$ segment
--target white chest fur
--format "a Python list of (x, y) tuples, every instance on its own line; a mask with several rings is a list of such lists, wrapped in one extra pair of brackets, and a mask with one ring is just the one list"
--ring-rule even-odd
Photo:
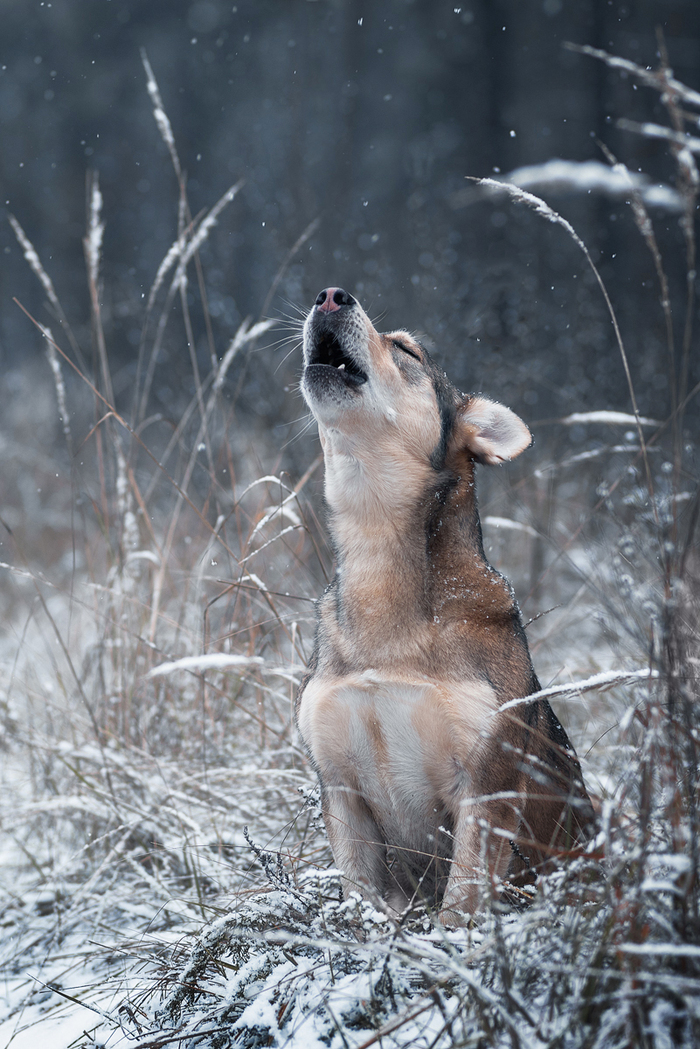
[(402, 679), (372, 671), (341, 677), (312, 678), (303, 693), (299, 711), (299, 727), (326, 789), (347, 791), (365, 800), (392, 844), (419, 848), (446, 812), (455, 816), (461, 799), (472, 790), (473, 770), (485, 742), (485, 731), (497, 701), (492, 689), (483, 682), (438, 682)]

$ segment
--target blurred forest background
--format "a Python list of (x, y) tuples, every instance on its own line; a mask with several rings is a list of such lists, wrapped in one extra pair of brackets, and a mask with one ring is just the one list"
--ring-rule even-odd
[[(27, 266), (6, 217), (14, 213), (36, 247), (87, 357), (90, 353), (90, 314), (83, 259), (86, 169), (97, 169), (104, 198), (103, 313), (117, 402), (125, 407), (133, 386), (145, 300), (159, 264), (177, 235), (177, 180), (155, 125), (139, 48), (148, 55), (177, 139), (193, 214), (211, 204), (241, 177), (246, 183), (202, 250), (209, 309), (219, 357), (245, 316), (293, 316), (330, 283), (347, 287), (381, 325), (417, 330), (462, 389), (481, 389), (511, 405), (531, 422), (584, 409), (630, 409), (628, 392), (605, 305), (578, 250), (562, 230), (506, 202), (475, 200), (465, 179), (559, 158), (604, 160), (598, 139), (633, 170), (670, 183), (675, 178), (667, 146), (617, 128), (618, 117), (666, 121), (656, 94), (592, 58), (564, 49), (564, 41), (600, 47), (650, 67), (658, 65), (656, 27), (662, 28), (675, 76), (691, 87), (700, 88), (700, 4), (695, 0), (232, 0), (2, 0), (0, 79), (0, 367), (6, 398), (22, 390), (17, 370), (39, 359), (43, 340), (12, 301), (13, 295), (46, 324), (45, 293)], [(624, 202), (579, 193), (557, 198), (542, 192), (582, 234), (609, 287), (627, 345), (642, 413), (662, 415), (669, 407), (665, 335), (653, 265)], [(240, 415), (281, 447), (292, 435), (302, 404), (288, 393), (299, 372), (300, 354), (284, 355), (270, 337), (249, 362), (242, 354), (226, 380)], [(192, 395), (194, 379), (180, 319), (169, 326), (154, 386), (156, 409), (174, 414)], [(657, 230), (675, 286), (683, 291), (685, 253), (677, 216), (660, 212)], [(317, 218), (319, 225), (288, 265), (273, 297), (266, 302), (275, 275), (302, 233)], [(201, 366), (209, 360), (201, 305), (191, 296)], [(291, 445), (302, 463), (309, 449), (302, 440)], [(565, 434), (576, 443), (588, 435), (575, 427)]]

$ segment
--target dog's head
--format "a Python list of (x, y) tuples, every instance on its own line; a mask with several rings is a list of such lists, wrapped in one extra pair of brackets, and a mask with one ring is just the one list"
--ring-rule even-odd
[(399, 464), (413, 461), (439, 471), (452, 460), (464, 457), (492, 465), (514, 458), (531, 444), (531, 434), (525, 425), (510, 409), (479, 396), (460, 395), (417, 340), (404, 330), (380, 334), (355, 298), (340, 288), (328, 288), (320, 293), (304, 324), (304, 371), (301, 390), (317, 421), (322, 443), (362, 459), (393, 458)]

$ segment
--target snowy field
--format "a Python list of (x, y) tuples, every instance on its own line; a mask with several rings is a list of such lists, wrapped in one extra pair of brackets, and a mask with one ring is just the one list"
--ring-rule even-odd
[[(177, 305), (190, 332), (187, 281), (199, 248), (236, 188), (182, 229), (155, 280), (148, 307), (134, 415), (117, 415), (98, 289), (103, 219), (99, 186), (92, 182), (86, 243), (96, 357), (95, 375), (69, 363), (73, 339), (48, 275), (19, 226), (14, 231), (54, 310), (44, 371), (30, 365), (6, 375), (0, 388), (0, 621), (0, 974), (0, 1049), (47, 1049), (288, 1046), (297, 1049), (445, 1049), (456, 1046), (565, 1049), (695, 1046), (700, 1042), (700, 917), (698, 785), (698, 554), (693, 537), (699, 503), (694, 444), (682, 428), (683, 401), (668, 420), (602, 410), (558, 420), (536, 430), (537, 445), (515, 464), (479, 477), (486, 556), (515, 583), (539, 677), (574, 744), (601, 818), (598, 839), (541, 882), (527, 907), (504, 906), (497, 885), (484, 882), (481, 909), (467, 929), (447, 932), (420, 911), (395, 922), (373, 901), (342, 897), (318, 807), (317, 788), (292, 724), (293, 698), (311, 651), (316, 598), (333, 569), (321, 518), (317, 448), (295, 477), (284, 470), (266, 432), (239, 429), (224, 391), (227, 371), (239, 354), (252, 351), (270, 324), (243, 325), (207, 376), (195, 375), (192, 401), (174, 421), (148, 414), (148, 393), (168, 315)], [(695, 208), (693, 145), (678, 151), (676, 208)], [(174, 142), (152, 77), (150, 87), (159, 127), (174, 156)], [(529, 191), (512, 187), (510, 197), (559, 222)], [(629, 188), (646, 245), (652, 248), (643, 197)], [(520, 183), (539, 190), (545, 175), (531, 172)], [(576, 165), (550, 173), (555, 180), (577, 178)], [(573, 424), (583, 436), (575, 448), (566, 435)]]
[(63, 454), (3, 436), (7, 490), (19, 494), (27, 456), (33, 455), (36, 492), (10, 506), (14, 564), (3, 569), (2, 904), (0, 1046), (300, 1046), (615, 1045), (639, 1031), (649, 1045), (692, 1044), (691, 1014), (697, 1018), (699, 949), (683, 936), (676, 909), (690, 863), (685, 823), (664, 768), (670, 728), (661, 707), (662, 691), (650, 674), (645, 626), (663, 598), (647, 550), (651, 528), (639, 507), (638, 444), (627, 420), (592, 420), (590, 455), (545, 459), (541, 453), (482, 487), (482, 512), (488, 556), (514, 580), (525, 610), (546, 612), (527, 627), (536, 667), (581, 756), (586, 780), (601, 809), (603, 831), (590, 856), (578, 857), (540, 887), (525, 911), (501, 909), (493, 886), (484, 885), (484, 912), (469, 929), (446, 933), (419, 913), (398, 925), (369, 902), (342, 899), (319, 812), (315, 784), (290, 723), (293, 699), (314, 630), (311, 596), (319, 592), (331, 560), (303, 490), (271, 475), (216, 494), (228, 518), (215, 534), (186, 502), (179, 513), (164, 500), (147, 525), (138, 504), (148, 478), (121, 481), (118, 455), (106, 468), (108, 534), (95, 523), (100, 505), (100, 464), (70, 481)]

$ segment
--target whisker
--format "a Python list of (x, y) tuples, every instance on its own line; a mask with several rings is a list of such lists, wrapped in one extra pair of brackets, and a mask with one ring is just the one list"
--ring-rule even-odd
[(297, 317), (293, 315), (281, 313), (277, 316), (288, 323), (292, 327), (297, 330), (301, 331), (303, 328), (305, 318)]
[(312, 414), (309, 420), (306, 424), (298, 433), (294, 435), (286, 442), (281, 446), (281, 450), (286, 449), (290, 445), (303, 436), (312, 426), (315, 420)]
[(302, 339), (297, 335), (287, 335), (267, 345), (271, 348), (275, 348), (286, 345), (293, 342), (301, 346), (302, 344)]
[(375, 327), (385, 318), (387, 311), (386, 309), (382, 309), (380, 313), (379, 313), (373, 317), (370, 317), (371, 322)]
[(289, 357), (299, 349), (301, 348), (301, 343), (296, 343), (298, 344), (292, 346), (279, 363), (275, 369), (274, 374), (276, 374)]
[(290, 300), (283, 300), (285, 306), (301, 317), (305, 319), (309, 311), (307, 307), (304, 307)]

